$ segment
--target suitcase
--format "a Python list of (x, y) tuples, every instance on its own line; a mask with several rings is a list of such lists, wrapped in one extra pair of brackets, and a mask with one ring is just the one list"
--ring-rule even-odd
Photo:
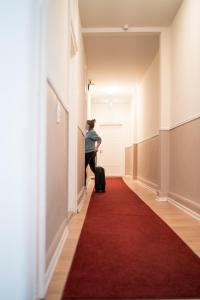
[(105, 192), (105, 171), (103, 167), (96, 167), (95, 170), (95, 191), (99, 193)]

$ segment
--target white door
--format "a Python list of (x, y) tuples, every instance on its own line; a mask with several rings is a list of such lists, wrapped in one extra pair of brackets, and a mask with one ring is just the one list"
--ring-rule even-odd
[(92, 105), (92, 118), (95, 118), (97, 121), (95, 129), (102, 139), (102, 143), (99, 149), (97, 160), (97, 164), (105, 168), (106, 176), (123, 176), (125, 172), (125, 147), (130, 143), (131, 139), (130, 120), (131, 114), (130, 103), (129, 101), (117, 102), (116, 100), (111, 103), (104, 102), (104, 100), (99, 100), (95, 102), (93, 98)]
[(97, 160), (97, 164), (104, 167), (105, 169), (106, 176), (123, 176), (124, 172), (124, 149), (122, 141), (123, 133), (123, 125), (100, 125), (99, 128), (99, 132), (101, 136), (102, 140), (102, 144), (99, 149)]

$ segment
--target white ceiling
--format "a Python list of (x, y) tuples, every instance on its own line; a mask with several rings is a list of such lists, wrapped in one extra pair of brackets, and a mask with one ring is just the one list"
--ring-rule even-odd
[(79, 0), (79, 5), (82, 24), (83, 27), (119, 27), (127, 24), (130, 26), (165, 26), (170, 24), (175, 16), (177, 11), (181, 4), (182, 0)]
[(141, 81), (146, 71), (159, 49), (159, 33), (143, 34), (122, 31), (117, 33), (110, 33), (109, 27), (121, 27), (127, 23), (129, 27), (140, 26), (156, 26), (158, 27), (167, 25), (171, 23), (182, 1), (180, 0), (79, 0), (80, 14), (82, 22), (82, 27), (88, 28), (89, 27), (94, 28), (101, 27), (101, 33), (84, 34), (84, 41), (87, 59), (88, 73), (88, 78), (92, 80), (95, 84), (92, 89), (93, 93), (99, 96), (106, 97), (106, 89), (101, 88), (107, 86), (118, 86), (123, 87), (120, 92), (113, 93), (112, 97), (116, 97), (116, 94), (130, 94), (130, 88)]
[(149, 65), (150, 65), (158, 50), (159, 44), (159, 40), (157, 35), (125, 35), (118, 36), (85, 36), (84, 39), (85, 47), (87, 58), (88, 74), (88, 78), (92, 80), (97, 85), (109, 85), (114, 86), (118, 85), (127, 86), (132, 86), (140, 81)]

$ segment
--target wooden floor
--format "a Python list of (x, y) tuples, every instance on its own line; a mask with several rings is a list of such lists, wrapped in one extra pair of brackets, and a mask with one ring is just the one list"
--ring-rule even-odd
[[(192, 218), (192, 217), (173, 205), (167, 202), (159, 202), (155, 200), (155, 194), (151, 191), (147, 189), (143, 186), (129, 179), (124, 179), (127, 184), (141, 199), (175, 231), (196, 254), (200, 257), (200, 222)], [(79, 237), (83, 224), (87, 210), (89, 202), (93, 188), (93, 180), (88, 189), (86, 199), (81, 210), (79, 214), (73, 216), (68, 226), (69, 230), (69, 235), (62, 252), (58, 262), (52, 279), (49, 286), (45, 300), (60, 300), (66, 279), (68, 274)]]

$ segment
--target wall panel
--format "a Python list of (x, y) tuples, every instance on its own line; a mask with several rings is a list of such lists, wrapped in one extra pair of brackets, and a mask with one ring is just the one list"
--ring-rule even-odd
[(169, 196), (184, 205), (200, 213), (200, 161), (199, 157), (200, 149), (200, 118), (197, 119), (175, 128), (170, 131), (170, 173)]
[[(47, 196), (46, 211), (46, 249), (47, 257), (46, 261), (47, 267), (65, 228), (67, 209), (67, 170), (68, 126), (68, 115), (62, 106), (55, 92), (48, 83), (47, 116), (47, 165), (46, 174), (47, 178), (46, 189)], [(57, 114), (57, 108), (59, 111), (59, 116), (60, 121), (58, 123)]]

